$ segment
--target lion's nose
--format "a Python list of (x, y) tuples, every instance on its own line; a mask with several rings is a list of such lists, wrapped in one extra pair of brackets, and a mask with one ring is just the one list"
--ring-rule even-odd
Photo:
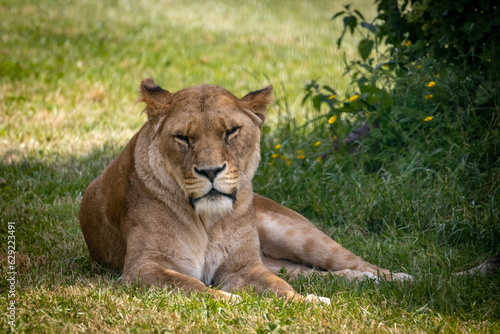
[(221, 172), (226, 169), (226, 163), (224, 163), (220, 168), (219, 166), (215, 167), (199, 168), (194, 167), (194, 171), (198, 174), (205, 177), (209, 179), (210, 182), (213, 182), (217, 175)]

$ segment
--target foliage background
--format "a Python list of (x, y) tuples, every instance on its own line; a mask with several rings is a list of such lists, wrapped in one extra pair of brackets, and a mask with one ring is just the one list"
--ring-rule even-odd
[[(361, 9), (363, 19), (356, 15), (362, 35), (345, 33), (341, 50), (335, 45), (345, 26), (344, 15), (330, 22), (330, 18), (344, 7), (331, 1), (149, 1), (0, 1), (0, 99), (0, 232), (7, 237), (7, 222), (16, 222), (17, 309), (15, 329), (1, 316), (0, 325), (7, 332), (211, 332), (215, 331), (250, 332), (294, 331), (299, 332), (494, 332), (499, 330), (499, 275), (455, 277), (450, 273), (474, 266), (499, 251), (498, 76), (498, 58), (482, 51), (479, 68), (468, 57), (440, 59), (421, 51), (424, 37), (403, 34), (388, 45), (360, 24), (376, 18), (376, 6), (365, 0), (353, 1), (352, 9)], [(170, 92), (199, 83), (220, 84), (240, 96), (271, 83), (275, 88), (275, 103), (263, 133), (261, 166), (253, 184), (256, 191), (300, 212), (353, 252), (383, 267), (412, 274), (416, 280), (410, 284), (362, 282), (356, 285), (334, 277), (301, 278), (292, 283), (297, 290), (332, 297), (332, 305), (287, 304), (273, 297), (244, 292), (244, 302), (233, 306), (201, 295), (187, 296), (163, 290), (121, 286), (119, 277), (91, 263), (78, 224), (77, 214), (83, 190), (121, 150), (146, 119), (135, 101), (140, 80), (149, 75)], [(354, 155), (343, 141), (357, 126), (376, 121), (381, 125), (358, 144)], [(2, 277), (7, 277), (6, 247), (0, 250)], [(1, 280), (0, 304), (7, 305), (7, 281)], [(395, 59), (395, 46), (401, 51)]]

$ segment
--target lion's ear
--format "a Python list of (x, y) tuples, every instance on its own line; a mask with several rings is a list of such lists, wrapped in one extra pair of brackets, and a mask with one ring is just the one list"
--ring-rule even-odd
[(273, 94), (273, 89), (272, 84), (260, 90), (251, 92), (244, 96), (241, 100), (244, 104), (246, 108), (253, 112), (260, 120), (259, 128), (263, 123), (265, 121), (266, 115), (267, 106), (272, 103), (273, 99), (272, 92)]
[(152, 78), (147, 78), (142, 81), (140, 87), (140, 95), (139, 102), (145, 102), (146, 104), (145, 112), (147, 113), (149, 119), (154, 118), (164, 112), (170, 103), (171, 94), (157, 85)]

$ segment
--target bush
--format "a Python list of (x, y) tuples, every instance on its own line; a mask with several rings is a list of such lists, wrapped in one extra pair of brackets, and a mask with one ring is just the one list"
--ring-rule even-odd
[(376, 0), (378, 14), (373, 22), (367, 22), (358, 10), (350, 11), (350, 6), (345, 6), (345, 10), (336, 14), (334, 18), (344, 15), (344, 32), (337, 41), (339, 47), (346, 31), (354, 32), (359, 26), (372, 36), (362, 40), (359, 44), (359, 52), (363, 59), (368, 58), (373, 47), (383, 43), (388, 46), (391, 60), (409, 60), (413, 61), (423, 57), (460, 63), (477, 68), (491, 68), (491, 62), (497, 61), (499, 53), (498, 46), (500, 39), (500, 9), (494, 0), (473, 1), (469, 0), (444, 0), (440, 1), (424, 0), (406, 1), (388, 0)]
[[(448, 166), (452, 157), (457, 164), (466, 155), (487, 169), (497, 166), (500, 153), (499, 137), (500, 96), (498, 84), (500, 72), (494, 70), (498, 65), (498, 50), (500, 15), (493, 1), (476, 2), (468, 0), (435, 2), (429, 1), (409, 1), (377, 0), (378, 15), (372, 22), (366, 21), (361, 13), (346, 6), (344, 10), (334, 15), (332, 19), (343, 17), (344, 31), (336, 42), (339, 47), (347, 32), (363, 34), (358, 46), (360, 60), (352, 61), (347, 64), (347, 73), (352, 77), (351, 86), (342, 99), (332, 87), (313, 81), (307, 85), (304, 101), (311, 100), (318, 111), (322, 105), (327, 105), (329, 111), (327, 116), (343, 120), (330, 128), (345, 138), (350, 131), (365, 124), (371, 124), (371, 136), (363, 141), (363, 152), (371, 154), (372, 159), (390, 161), (404, 154), (413, 154), (417, 151), (430, 152), (450, 152), (450, 148), (455, 147), (453, 157), (434, 153), (429, 161)], [(343, 142), (337, 142), (333, 145), (337, 147)]]

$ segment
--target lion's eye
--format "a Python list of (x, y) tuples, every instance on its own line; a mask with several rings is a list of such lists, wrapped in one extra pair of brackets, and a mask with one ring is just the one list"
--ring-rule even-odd
[(231, 129), (226, 131), (225, 136), (225, 138), (226, 142), (227, 142), (238, 134), (241, 128), (242, 127), (235, 127)]
[(181, 144), (189, 146), (190, 144), (189, 137), (182, 135), (175, 135), (174, 138), (177, 142), (181, 143)]

